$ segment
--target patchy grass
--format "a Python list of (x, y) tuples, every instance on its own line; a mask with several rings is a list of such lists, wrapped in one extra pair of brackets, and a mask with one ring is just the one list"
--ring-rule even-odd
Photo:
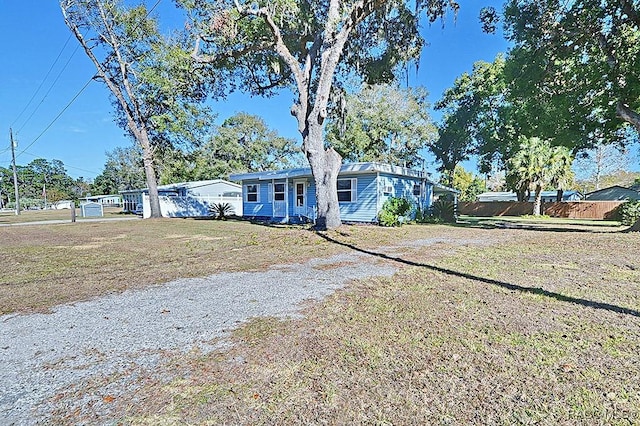
[[(240, 221), (222, 221), (179, 219), (145, 220), (77, 223), (2, 227), (2, 248), (0, 260), (4, 270), (0, 278), (0, 314), (16, 312), (44, 311), (58, 304), (69, 303), (115, 292), (157, 284), (180, 278), (204, 276), (224, 271), (244, 271), (263, 270), (275, 264), (302, 262), (317, 257), (323, 257), (348, 249), (332, 243), (303, 228), (291, 227), (262, 226)], [(366, 247), (395, 244), (419, 229), (418, 235), (431, 236), (436, 228), (420, 227), (405, 227), (396, 231), (373, 226), (344, 227), (338, 235), (347, 242), (364, 242)]]
[[(277, 228), (253, 225), (245, 222), (162, 219), (138, 221), (94, 222), (54, 225), (38, 225), (2, 228), (3, 248), (0, 259), (6, 269), (0, 278), (0, 313), (20, 311), (41, 311), (61, 303), (68, 303), (114, 292), (165, 282), (176, 278), (202, 276), (224, 271), (258, 270), (279, 262), (296, 262), (315, 256), (322, 256), (335, 250), (312, 233), (290, 228)], [(264, 250), (255, 250), (258, 244)]]
[[(256, 270), (352, 250), (370, 252), (401, 267), (396, 276), (359, 281), (321, 302), (309, 306), (303, 319), (256, 318), (236, 331), (228, 348), (208, 355), (192, 352), (178, 356), (167, 353), (164, 366), (153, 372), (130, 370), (138, 382), (125, 394), (103, 396), (110, 417), (124, 424), (599, 424), (623, 425), (640, 424), (640, 263), (637, 233), (496, 229), (412, 225), (394, 229), (369, 226), (349, 227), (319, 235), (300, 228), (263, 226), (234, 221), (148, 220), (128, 222), (91, 223), (3, 228), (3, 249), (0, 259), (7, 268), (0, 281), (1, 312), (44, 310), (53, 305), (189, 276), (201, 276), (221, 271)], [(62, 410), (51, 422), (82, 423), (73, 413)], [(83, 394), (98, 394), (111, 379), (105, 378)]]
[(440, 227), (406, 227), (414, 240), (424, 228), (448, 236), (445, 241), (434, 238), (432, 244), (397, 254), (372, 248), (359, 229), (329, 235), (335, 241), (397, 260), (402, 270), (392, 278), (363, 280), (309, 308), (303, 320), (256, 319), (236, 331), (232, 348), (212, 355), (191, 354), (167, 360), (166, 381), (154, 382), (122, 400), (136, 399), (136, 407), (120, 407), (123, 422), (133, 424), (598, 424), (625, 425), (640, 423), (640, 259), (637, 255), (638, 234), (592, 233), (571, 234), (543, 231), (465, 229)]
[[(0, 224), (10, 224), (59, 220), (67, 220), (71, 222), (71, 209), (61, 209), (59, 210), (22, 210), (20, 215), (15, 215), (14, 211), (0, 211)], [(121, 208), (113, 207), (105, 207), (103, 211), (104, 215), (104, 218), (112, 218), (121, 217), (127, 214), (123, 213)], [(80, 221), (94, 218), (85, 218), (81, 216), (81, 211), (79, 207), (76, 207), (76, 220)], [(135, 215), (128, 214), (128, 215), (135, 218)]]
[(585, 227), (589, 228), (598, 227), (613, 229), (621, 227), (621, 222), (612, 220), (598, 220), (582, 219), (560, 218), (545, 216), (535, 216), (531, 215), (515, 216), (504, 216), (484, 217), (461, 215), (458, 220), (463, 224), (481, 226), (494, 226), (501, 223), (512, 223), (526, 225), (544, 225), (549, 226), (558, 225), (566, 227)]

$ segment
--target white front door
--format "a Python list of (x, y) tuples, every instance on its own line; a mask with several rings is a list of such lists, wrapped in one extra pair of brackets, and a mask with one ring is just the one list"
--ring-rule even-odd
[(294, 181), (294, 215), (306, 215), (306, 181)]

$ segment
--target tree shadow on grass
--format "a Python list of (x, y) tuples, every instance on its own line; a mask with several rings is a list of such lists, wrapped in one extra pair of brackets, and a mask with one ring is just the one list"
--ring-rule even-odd
[(616, 313), (640, 317), (640, 311), (615, 305), (567, 296), (536, 287), (527, 287), (483, 277), (463, 272), (456, 271), (432, 265), (412, 261), (393, 256), (364, 249), (351, 244), (336, 240), (321, 232), (317, 232), (318, 235), (329, 242), (349, 248), (355, 251), (400, 263), (412, 266), (424, 268), (452, 276), (459, 277), (500, 287), (505, 289), (543, 296), (561, 301), (596, 309), (604, 310)]

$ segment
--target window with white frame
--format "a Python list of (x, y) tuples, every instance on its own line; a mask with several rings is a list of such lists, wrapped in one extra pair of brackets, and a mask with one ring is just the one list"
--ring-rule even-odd
[(275, 183), (274, 185), (273, 200), (276, 201), (285, 201), (285, 184), (283, 183)]
[(246, 199), (245, 201), (249, 203), (255, 203), (259, 202), (259, 189), (260, 185), (258, 184), (249, 184), (245, 186)]
[(418, 183), (415, 183), (413, 187), (413, 195), (417, 196), (421, 196), (422, 194), (422, 185)]
[(357, 199), (356, 193), (357, 187), (357, 180), (355, 177), (350, 179), (337, 179), (337, 193), (339, 202), (355, 202)]

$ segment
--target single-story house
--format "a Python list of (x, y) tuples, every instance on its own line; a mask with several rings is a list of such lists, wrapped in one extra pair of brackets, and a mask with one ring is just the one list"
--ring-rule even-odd
[[(240, 185), (220, 179), (208, 180), (176, 183), (158, 186), (162, 217), (200, 217), (209, 215), (209, 206), (216, 203), (229, 203), (233, 208), (236, 215), (242, 215), (242, 191)], [(148, 188), (119, 191), (123, 199), (123, 211), (141, 214), (145, 217), (150, 217), (150, 206), (148, 196)]]
[(585, 199), (588, 201), (630, 201), (640, 200), (640, 192), (631, 188), (622, 187), (622, 186), (615, 185), (610, 187), (591, 192), (585, 195)]
[[(517, 194), (514, 192), (485, 192), (478, 195), (478, 202), (508, 201), (518, 201)], [(577, 201), (581, 200), (582, 196), (580, 192), (572, 190), (565, 190), (562, 194), (562, 201), (566, 202), (571, 201)], [(541, 198), (542, 202), (556, 202), (557, 198), (557, 191), (541, 191)], [(534, 203), (535, 199), (535, 193), (533, 190), (530, 194), (529, 201)]]
[(89, 203), (90, 202), (100, 203), (104, 206), (111, 207), (117, 207), (122, 205), (122, 199), (121, 195), (117, 194), (110, 194), (108, 195), (98, 195), (88, 196), (81, 199), (81, 201)]
[[(392, 165), (373, 162), (343, 164), (338, 175), (337, 188), (341, 219), (347, 222), (376, 222), (378, 214), (386, 200), (391, 197), (402, 197), (408, 199), (424, 211), (428, 211), (436, 198), (444, 194), (450, 194), (456, 199), (458, 192), (454, 189), (445, 187), (429, 180), (425, 172)], [(282, 223), (296, 223), (316, 220), (316, 203), (315, 184), (310, 167), (283, 170), (233, 174), (229, 176), (231, 180), (241, 182), (242, 187), (243, 217)]]

